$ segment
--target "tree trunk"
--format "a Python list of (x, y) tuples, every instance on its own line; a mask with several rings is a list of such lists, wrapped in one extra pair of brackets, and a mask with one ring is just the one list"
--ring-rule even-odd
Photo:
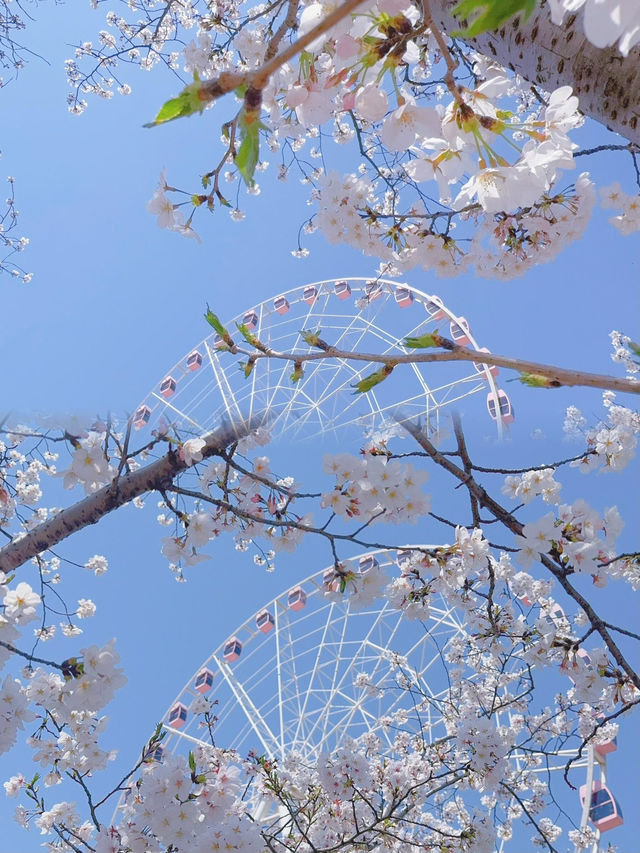
[[(581, 112), (640, 146), (640, 47), (633, 48), (625, 59), (615, 47), (599, 49), (585, 38), (581, 12), (566, 17), (563, 27), (555, 26), (551, 21), (547, 4), (543, 3), (523, 25), (515, 18), (507, 22), (498, 32), (486, 33), (465, 41), (480, 52), (512, 70), (528, 81), (550, 91), (568, 84), (579, 98)], [(458, 0), (430, 0), (430, 8), (434, 21), (447, 33), (461, 28), (460, 21), (456, 21), (450, 13)]]

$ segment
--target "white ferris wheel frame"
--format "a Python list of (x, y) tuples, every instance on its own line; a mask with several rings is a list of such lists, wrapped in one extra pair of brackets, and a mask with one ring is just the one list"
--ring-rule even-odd
[[(302, 432), (310, 417), (322, 418), (323, 403), (380, 365), (344, 361), (330, 365), (327, 359), (306, 363), (304, 376), (294, 387), (290, 380), (291, 362), (281, 360), (260, 369), (267, 371), (267, 377), (255, 369), (248, 380), (241, 379), (237, 360), (229, 352), (216, 349), (216, 334), (210, 334), (190, 352), (200, 354), (202, 367), (195, 371), (187, 366), (188, 354), (175, 364), (139, 406), (134, 421), (136, 428), (151, 427), (161, 418), (199, 434), (209, 431), (214, 422), (203, 423), (195, 414), (200, 406), (213, 418), (224, 418), (232, 424), (243, 424), (257, 414), (282, 407), (273, 426), (276, 431), (293, 427), (292, 414), (296, 417), (296, 432)], [(287, 330), (289, 351), (309, 352), (313, 349), (300, 337), (303, 330), (320, 328), (330, 344), (340, 348), (342, 338), (356, 330), (360, 333), (348, 344), (355, 349), (366, 336), (380, 342), (379, 354), (408, 353), (399, 336), (390, 334), (378, 320), (378, 315), (387, 316), (382, 307), (389, 303), (408, 320), (403, 336), (417, 335), (438, 324), (425, 307), (435, 299), (441, 309), (441, 322), (458, 324), (462, 318), (446, 306), (440, 297), (429, 295), (404, 283), (363, 277), (347, 277), (322, 280), (284, 291), (232, 319), (226, 326), (233, 336), (236, 332), (236, 325), (253, 312), (257, 315), (256, 333), (284, 334), (294, 318), (298, 328)], [(363, 414), (354, 411), (365, 399), (372, 419), (385, 414), (392, 416), (395, 409), (414, 404), (428, 420), (432, 417), (438, 422), (439, 409), (484, 388), (495, 396), (497, 433), (501, 437), (505, 428), (497, 401), (499, 389), (494, 377), (495, 368), (486, 365), (436, 387), (429, 386), (424, 369), (434, 365), (410, 364), (408, 368), (414, 383), (409, 398), (386, 405), (378, 398), (385, 385), (362, 395), (351, 395), (343, 401), (336, 416), (322, 425), (322, 431), (362, 422)], [(349, 296), (343, 300), (336, 293), (336, 285), (348, 284)], [(399, 291), (411, 294), (405, 309), (401, 308), (398, 299)], [(312, 304), (305, 303), (304, 293), (313, 287), (317, 294)], [(465, 328), (470, 347), (482, 351), (473, 334)], [(175, 391), (162, 393), (163, 382), (173, 379)], [(286, 303), (286, 313), (282, 316), (274, 305), (280, 299)], [(323, 393), (313, 394), (313, 384), (324, 380)], [(373, 297), (366, 296), (366, 288), (374, 283), (378, 288)], [(410, 384), (405, 380), (404, 391)]]

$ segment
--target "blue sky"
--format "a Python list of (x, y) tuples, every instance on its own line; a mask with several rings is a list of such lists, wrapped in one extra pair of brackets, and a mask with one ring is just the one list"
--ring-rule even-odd
[[(152, 130), (141, 127), (177, 87), (173, 79), (130, 69), (131, 97), (92, 103), (83, 117), (67, 114), (63, 60), (72, 53), (68, 45), (91, 37), (103, 24), (101, 11), (44, 4), (24, 37), (50, 64), (36, 59), (2, 92), (4, 127), (0, 175), (14, 175), (21, 233), (30, 237), (31, 245), (19, 260), (35, 277), (29, 286), (4, 278), (0, 354), (5, 368), (0, 396), (1, 408), (23, 413), (130, 413), (174, 363), (208, 333), (202, 316), (206, 303), (226, 319), (284, 290), (326, 277), (372, 275), (375, 265), (349, 248), (330, 246), (319, 237), (309, 239), (310, 258), (302, 261), (291, 257), (300, 223), (309, 215), (305, 188), (294, 182), (283, 185), (274, 180), (274, 164), (265, 175), (262, 195), (241, 202), (248, 218), (235, 224), (223, 210), (195, 221), (202, 245), (159, 229), (145, 208), (164, 166), (173, 184), (187, 187), (218, 158), (217, 139), (225, 115), (223, 104), (203, 116)], [(127, 508), (65, 544), (64, 554), (81, 562), (96, 552), (109, 556), (111, 571), (99, 580), (70, 567), (65, 585), (70, 596), (94, 597), (100, 609), (94, 622), (86, 624), (87, 642), (104, 642), (116, 634), (130, 683), (109, 711), (123, 762), (132, 758), (191, 672), (248, 615), (303, 576), (329, 563), (329, 553), (310, 542), (296, 555), (280, 559), (274, 575), (265, 574), (226, 543), (215, 549), (211, 562), (195, 568), (188, 583), (177, 588), (161, 554), (153, 499), (143, 512)], [(608, 334), (614, 327), (638, 339), (638, 240), (622, 237), (606, 223), (606, 213), (598, 210), (584, 239), (565, 250), (553, 264), (534, 269), (520, 280), (504, 283), (465, 278), (441, 281), (417, 270), (406, 278), (413, 287), (441, 295), (449, 307), (468, 318), (478, 341), (496, 352), (600, 372), (612, 372)], [(594, 419), (602, 412), (598, 393), (562, 389), (548, 393), (507, 385), (518, 415), (509, 437), (499, 444), (477, 398), (463, 411), (472, 449), (482, 464), (538, 462), (570, 455), (575, 446), (564, 443), (560, 429), (566, 405), (576, 404)], [(567, 501), (583, 495), (600, 508), (618, 502), (630, 520), (622, 543), (627, 550), (638, 546), (631, 519), (638, 518), (634, 476), (584, 478), (575, 472), (567, 478)], [(626, 726), (623, 749), (611, 759), (610, 776), (630, 819), (637, 799), (637, 721)], [(275, 447), (280, 470), (312, 484), (321, 447)], [(629, 159), (613, 153), (600, 161), (578, 163), (605, 183), (617, 178), (631, 191)], [(40, 840), (6, 822), (0, 842), (0, 853), (32, 851)], [(632, 598), (613, 586), (603, 596), (606, 608), (637, 623), (637, 608)], [(625, 853), (638, 848), (637, 824), (631, 819), (611, 840)], [(411, 541), (446, 541), (446, 533), (429, 525), (406, 534)], [(455, 512), (455, 500), (443, 488), (432, 508), (444, 515)], [(23, 766), (15, 756), (0, 757), (2, 780)], [(581, 134), (585, 146), (603, 140), (601, 129), (586, 127)], [(1, 801), (0, 814), (11, 814), (14, 801)]]

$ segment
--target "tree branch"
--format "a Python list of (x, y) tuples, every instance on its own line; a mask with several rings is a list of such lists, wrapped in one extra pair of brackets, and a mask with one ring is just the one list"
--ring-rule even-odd
[(277, 359), (303, 363), (327, 359), (339, 359), (391, 365), (459, 361), (502, 367), (548, 379), (551, 388), (564, 387), (590, 387), (629, 393), (640, 394), (640, 380), (601, 374), (597, 374), (519, 359), (488, 352), (481, 352), (462, 346), (457, 345), (448, 339), (435, 334), (445, 352), (413, 352), (405, 354), (393, 354), (359, 353), (339, 349), (330, 345), (318, 352), (302, 353), (289, 353), (276, 351), (266, 347), (264, 351), (249, 351), (238, 348), (239, 353), (247, 355), (256, 361), (262, 358)]
[[(116, 479), (108, 485), (39, 525), (22, 537), (13, 541), (0, 550), (0, 571), (8, 573), (16, 569), (35, 556), (57, 544), (75, 532), (98, 522), (106, 515), (137, 497), (151, 491), (165, 489), (172, 484), (177, 475), (191, 467), (172, 449), (160, 459), (136, 471)], [(230, 444), (246, 435), (265, 419), (255, 418), (250, 422), (239, 425), (225, 424), (204, 437), (205, 445), (200, 451), (203, 459), (220, 453)]]
[[(398, 419), (401, 424), (434, 461), (463, 483), (481, 506), (487, 509), (512, 532), (520, 536), (523, 532), (523, 525), (510, 513), (489, 495), (475, 480), (471, 474), (464, 471), (440, 453), (428, 439), (419, 426), (411, 421)], [(584, 611), (592, 626), (602, 639), (611, 655), (632, 684), (640, 691), (640, 677), (629, 664), (608, 630), (607, 625), (598, 615), (592, 606), (570, 582), (566, 572), (547, 555), (540, 552), (539, 557), (541, 563), (553, 576), (568, 594)], [(460, 420), (454, 414), (454, 422)]]

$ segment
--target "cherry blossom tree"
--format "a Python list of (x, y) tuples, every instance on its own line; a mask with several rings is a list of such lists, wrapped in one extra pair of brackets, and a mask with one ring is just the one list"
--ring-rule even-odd
[[(270, 159), (280, 160), (280, 177), (299, 176), (309, 185), (315, 212), (303, 227), (308, 233), (319, 229), (331, 243), (346, 242), (381, 261), (381, 271), (393, 276), (417, 267), (452, 277), (470, 270), (483, 277), (514, 278), (535, 264), (551, 261), (565, 244), (581, 236), (597, 198), (587, 171), (568, 184), (563, 172), (575, 168), (578, 157), (614, 151), (627, 155), (627, 187), (603, 188), (603, 202), (619, 212), (611, 221), (626, 234), (638, 229), (638, 84), (637, 11), (631, 2), (618, 4), (615, 15), (605, 3), (548, 3), (524, 20), (535, 3), (509, 5), (519, 18), (489, 14), (502, 4), (428, 2), (379, 4), (372, 8), (354, 1), (337, 5), (278, 3), (252, 10), (223, 4), (212, 11), (152, 5), (136, 23), (112, 13), (98, 45), (84, 43), (68, 66), (71, 111), (82, 112), (89, 92), (109, 98), (115, 86), (127, 93), (126, 62), (193, 72), (194, 81), (162, 106), (151, 126), (199, 113), (221, 100), (223, 116), (221, 160), (206, 169), (200, 187), (186, 191), (170, 186), (164, 173), (149, 206), (161, 226), (194, 237), (193, 220), (205, 209), (228, 207), (234, 219), (246, 214), (228, 200), (233, 180), (243, 181), (249, 194), (259, 193), (258, 175)], [(579, 150), (571, 137), (587, 114), (625, 136), (623, 141), (603, 136), (603, 147)], [(344, 175), (331, 168), (335, 146), (353, 152), (354, 170)], [(184, 26), (199, 30), (181, 54), (178, 36)], [(492, 21), (501, 25), (498, 32), (485, 32)], [(302, 257), (309, 251), (300, 243), (296, 251)]]
[[(328, 851), (491, 851), (524, 823), (535, 845), (550, 851), (590, 848), (597, 839), (593, 828), (573, 825), (553, 790), (535, 771), (566, 745), (579, 755), (614, 739), (619, 720), (640, 702), (640, 678), (633, 666), (639, 634), (602, 613), (598, 592), (609, 582), (637, 591), (640, 556), (617, 548), (623, 522), (616, 508), (561, 499), (563, 474), (570, 469), (623, 475), (636, 450), (640, 420), (615, 394), (638, 394), (638, 344), (614, 331), (612, 356), (628, 375), (611, 377), (488, 353), (486, 363), (516, 370), (523, 382), (546, 390), (565, 384), (603, 389), (603, 415), (590, 421), (572, 406), (565, 429), (580, 437), (578, 451), (566, 459), (527, 460), (512, 470), (482, 465), (458, 418), (448, 445), (438, 443), (422, 422), (402, 416), (360, 449), (323, 460), (323, 487), (297, 485), (294, 472), (274, 472), (262, 448), (269, 440), (268, 411), (252, 422), (227, 423), (207, 436), (191, 435), (169, 422), (139, 447), (130, 420), (30, 424), (4, 422), (0, 434), (0, 579), (0, 655), (7, 672), (0, 688), (0, 745), (5, 752), (24, 731), (39, 772), (24, 767), (4, 783), (8, 797), (20, 797), (14, 817), (44, 834), (51, 849), (123, 853), (215, 850)], [(245, 213), (230, 203), (228, 186), (239, 180), (253, 196), (268, 158), (279, 160), (280, 176), (302, 175), (315, 207), (303, 230), (351, 244), (380, 262), (380, 273), (395, 276), (417, 267), (448, 277), (464, 273), (509, 279), (553, 258), (583, 231), (598, 197), (587, 171), (566, 183), (577, 157), (609, 156), (626, 165), (619, 184), (601, 188), (601, 202), (614, 211), (611, 224), (626, 234), (640, 229), (637, 114), (640, 23), (636, 4), (572, 0), (514, 3), (519, 18), (494, 18), (500, 4), (389, 0), (335, 4), (278, 2), (252, 7), (234, 3), (143, 3), (109, 14), (97, 44), (83, 43), (68, 64), (71, 111), (82, 113), (87, 95), (128, 94), (127, 63), (193, 75), (193, 80), (161, 107), (151, 125), (222, 109), (221, 151), (195, 191), (173, 188), (164, 174), (148, 206), (161, 226), (193, 238), (195, 217), (225, 206), (237, 220)], [(193, 710), (202, 720), (202, 743), (184, 758), (163, 753), (160, 725), (115, 785), (103, 785), (101, 774), (116, 756), (100, 742), (108, 722), (103, 710), (126, 680), (114, 644), (78, 646), (79, 622), (94, 615), (97, 604), (85, 597), (51, 606), (65, 561), (57, 551), (67, 537), (152, 493), (163, 503), (158, 521), (169, 533), (159, 545), (177, 579), (185, 576), (224, 535), (268, 566), (308, 536), (326, 543), (334, 564), (323, 593), (332, 600), (348, 596), (356, 608), (382, 597), (410, 620), (424, 620), (435, 595), (441, 595), (465, 617), (467, 638), (446, 652), (452, 687), (437, 707), (447, 735), (432, 742), (419, 722), (434, 700), (417, 691), (398, 660), (399, 686), (413, 695), (416, 719), (394, 718), (394, 758), (390, 759), (375, 736), (365, 736), (309, 763), (298, 756), (239, 755), (216, 742), (215, 709), (206, 697)], [(478, 355), (438, 335), (405, 340), (406, 358), (343, 351), (312, 332), (306, 354), (274, 352), (245, 329), (233, 336), (208, 312), (230, 352), (245, 355), (247, 374), (260, 358), (289, 360), (295, 383), (313, 358), (360, 359), (376, 367), (354, 390), (363, 394), (413, 360), (471, 360)], [(373, 567), (360, 575), (344, 553), (348, 546), (397, 548), (394, 527), (429, 517), (439, 518), (450, 534), (440, 547), (414, 546), (400, 558), (394, 578)], [(571, 138), (587, 114), (621, 134), (592, 150), (580, 150)], [(438, 516), (439, 489), (457, 489), (461, 510), (455, 519)], [(51, 661), (41, 649), (57, 630), (69, 638), (70, 654)], [(353, 153), (353, 169), (344, 175), (329, 166), (332, 142)], [(250, 809), (253, 795), (268, 803), (267, 819), (257, 821)], [(98, 576), (107, 570), (107, 557), (94, 554), (85, 565)], [(544, 684), (560, 674), (566, 687), (556, 696)], [(60, 487), (81, 498), (57, 506)], [(574, 785), (571, 758), (559, 784)], [(400, 433), (412, 441), (408, 454), (394, 443)], [(116, 820), (110, 818), (121, 795), (127, 796)]]
[[(39, 774), (20, 772), (4, 783), (8, 796), (23, 796), (15, 818), (53, 837), (53, 849), (92, 850), (270, 849), (289, 850), (377, 849), (490, 850), (524, 821), (536, 843), (552, 851), (566, 849), (563, 831), (578, 850), (593, 844), (594, 832), (574, 827), (558, 807), (557, 794), (535, 771), (561, 748), (574, 746), (576, 756), (614, 738), (619, 720), (640, 702), (640, 679), (632, 664), (636, 632), (605, 617), (598, 603), (598, 591), (610, 581), (637, 587), (640, 555), (615, 548), (623, 523), (616, 508), (562, 503), (562, 471), (575, 466), (584, 472), (622, 472), (634, 455), (640, 424), (636, 413), (616, 403), (614, 391), (604, 391), (605, 417), (590, 428), (578, 410), (568, 411), (567, 430), (580, 432), (582, 446), (573, 457), (508, 470), (475, 464), (459, 419), (454, 418), (452, 450), (438, 448), (429, 429), (398, 412), (395, 427), (370, 438), (360, 454), (325, 457), (323, 467), (331, 481), (320, 492), (304, 492), (292, 477), (274, 474), (262, 448), (269, 439), (267, 417), (221, 426), (209, 436), (187, 437), (168, 424), (143, 446), (133, 449), (132, 421), (120, 429), (114, 422), (41, 428), (4, 427), (2, 441), (2, 529), (9, 541), (0, 551), (4, 598), (0, 641), (5, 665), (28, 664), (18, 677), (7, 675), (2, 685), (2, 744), (6, 750), (26, 725)], [(206, 549), (221, 536), (232, 535), (240, 551), (254, 550), (259, 564), (273, 564), (278, 552), (293, 550), (305, 535), (321, 538), (333, 554), (333, 574), (325, 579), (325, 595), (362, 608), (381, 596), (411, 620), (424, 620), (438, 594), (464, 615), (468, 636), (445, 652), (452, 684), (445, 701), (420, 694), (398, 660), (399, 683), (414, 694), (416, 721), (398, 715), (393, 761), (373, 734), (345, 744), (340, 754), (318, 756), (315, 765), (292, 756), (281, 762), (268, 755), (239, 755), (215, 741), (215, 708), (206, 696), (190, 710), (202, 716), (202, 744), (183, 758), (162, 753), (161, 725), (114, 788), (102, 788), (99, 774), (116, 755), (99, 745), (108, 720), (101, 711), (125, 681), (113, 643), (77, 649), (78, 621), (93, 616), (97, 605), (85, 598), (65, 607), (60, 629), (75, 647), (62, 662), (43, 658), (39, 647), (56, 634), (55, 613), (47, 603), (64, 566), (57, 548), (71, 534), (155, 490), (161, 499), (160, 524), (173, 530), (160, 546), (178, 579), (207, 557)], [(437, 547), (415, 546), (398, 556), (398, 575), (390, 578), (375, 565), (362, 575), (344, 555), (344, 547), (398, 547), (389, 525), (418, 522), (431, 515), (451, 529), (450, 543)], [(424, 487), (430, 473), (462, 486), (467, 495), (455, 520), (443, 519)], [(291, 358), (300, 373), (312, 358), (359, 358), (313, 339), (309, 355), (274, 353), (248, 333), (246, 358)], [(63, 509), (47, 509), (43, 500), (49, 477), (61, 477), (66, 490), (83, 490), (87, 497)], [(419, 725), (420, 712), (440, 712), (448, 735), (432, 742)], [(545, 670), (562, 674), (572, 686), (553, 699), (539, 686)], [(638, 394), (633, 344), (618, 335), (614, 355), (627, 363)], [(400, 431), (412, 437), (414, 450), (395, 452), (393, 435)], [(252, 796), (269, 804), (268, 819), (257, 821), (252, 817)], [(37, 620), (35, 650), (25, 645), (24, 627)], [(87, 568), (101, 575), (108, 560), (97, 555), (86, 560)], [(419, 343), (453, 353), (460, 348), (444, 339)], [(521, 521), (525, 504), (539, 504), (540, 516)], [(239, 354), (243, 349), (209, 312), (209, 317)], [(109, 815), (121, 794), (128, 796), (114, 825)], [(568, 759), (564, 778), (573, 786), (572, 759)], [(356, 391), (384, 380), (374, 373)], [(60, 800), (58, 788), (77, 791)], [(554, 369), (540, 365), (538, 379)]]

